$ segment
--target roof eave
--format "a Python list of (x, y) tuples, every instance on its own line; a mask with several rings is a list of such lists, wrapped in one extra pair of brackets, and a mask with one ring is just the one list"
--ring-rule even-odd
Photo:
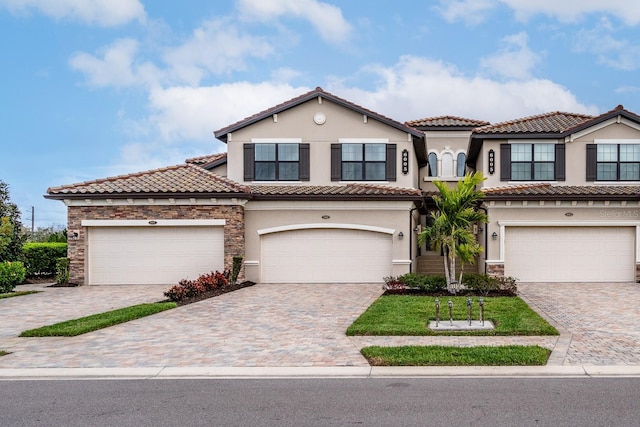
[(292, 200), (319, 201), (360, 201), (364, 200), (371, 201), (422, 201), (422, 195), (307, 195), (292, 195), (254, 194), (252, 199), (257, 201), (262, 200), (288, 201)]
[(244, 192), (231, 193), (227, 192), (222, 193), (218, 192), (154, 192), (152, 193), (63, 193), (45, 194), (44, 198), (52, 200), (81, 199), (145, 199), (172, 198), (176, 199), (193, 198), (243, 198), (247, 199), (251, 198), (251, 194)]
[(603, 194), (591, 195), (578, 194), (570, 195), (551, 195), (547, 194), (535, 195), (528, 194), (524, 195), (504, 194), (485, 194), (483, 201), (490, 201), (556, 201), (560, 200), (573, 201), (636, 201), (640, 199), (640, 195), (633, 195), (629, 194), (623, 195), (619, 194), (613, 195), (607, 195)]

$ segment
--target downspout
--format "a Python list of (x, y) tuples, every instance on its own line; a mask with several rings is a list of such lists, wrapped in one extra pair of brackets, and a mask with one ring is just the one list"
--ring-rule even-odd
[(412, 226), (412, 219), (413, 219), (412, 215), (413, 211), (418, 210), (418, 209), (419, 208), (415, 207), (410, 209), (409, 216), (409, 241), (410, 249), (409, 253), (410, 265), (410, 273), (414, 272), (413, 271), (413, 270), (412, 246), (413, 248), (412, 238), (414, 230)]
[[(489, 225), (488, 221), (485, 225), (484, 230), (484, 244), (485, 254), (484, 271), (485, 276), (487, 273), (487, 263), (486, 263), (488, 248), (488, 223)], [(488, 211), (486, 207), (480, 206), (477, 208), (480, 209), (484, 211), (486, 215), (488, 219)]]

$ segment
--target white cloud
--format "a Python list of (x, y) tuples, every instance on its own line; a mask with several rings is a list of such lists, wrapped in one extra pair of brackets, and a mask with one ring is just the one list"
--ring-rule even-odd
[(640, 23), (640, 3), (626, 0), (499, 0), (440, 0), (440, 6), (437, 8), (448, 21), (455, 21), (460, 20), (474, 24), (484, 21), (490, 10), (501, 4), (506, 5), (514, 12), (518, 20), (525, 21), (536, 15), (543, 14), (564, 22), (574, 22), (589, 14), (606, 14), (616, 17), (628, 25), (636, 25)]
[(272, 54), (274, 50), (272, 46), (262, 38), (243, 34), (238, 29), (234, 23), (227, 19), (215, 19), (205, 23), (194, 31), (190, 39), (178, 47), (168, 49), (164, 55), (164, 59), (171, 69), (170, 74), (182, 81), (194, 85), (198, 84), (202, 79), (210, 73), (217, 75), (226, 74), (246, 68), (245, 58), (249, 57), (264, 58)]
[(495, 75), (501, 76), (508, 79), (527, 79), (531, 77), (533, 69), (540, 60), (540, 56), (529, 49), (528, 44), (528, 37), (526, 33), (523, 32), (502, 38), (502, 47), (498, 53), (482, 59), (480, 64), (482, 68)]
[(159, 88), (151, 90), (149, 97), (149, 107), (152, 112), (148, 120), (149, 124), (157, 130), (164, 141), (205, 140), (213, 140), (212, 132), (218, 129), (308, 91), (309, 89), (268, 82), (255, 84), (242, 82), (227, 84), (222, 84), (217, 86), (195, 87), (178, 86), (163, 89)]
[(640, 3), (634, 1), (624, 0), (608, 0), (606, 1), (598, 0), (498, 0), (513, 9), (519, 19), (525, 20), (536, 14), (544, 14), (555, 18), (561, 21), (570, 22), (580, 19), (585, 15), (590, 14), (608, 14), (616, 17), (628, 25), (636, 25), (640, 23)]
[(347, 41), (352, 31), (352, 27), (344, 18), (341, 11), (338, 7), (316, 0), (238, 0), (238, 7), (242, 16), (246, 19), (267, 22), (288, 15), (299, 17), (309, 21), (324, 40), (331, 43), (339, 44)]
[(139, 84), (153, 84), (159, 80), (161, 73), (153, 64), (147, 62), (143, 63), (136, 63), (135, 58), (139, 49), (139, 43), (132, 39), (120, 39), (100, 50), (101, 57), (82, 52), (74, 54), (69, 61), (71, 68), (85, 74), (88, 84), (101, 87), (110, 86), (121, 87)]
[(107, 27), (122, 25), (135, 20), (143, 22), (146, 17), (144, 7), (139, 0), (0, 0), (0, 5), (15, 13), (29, 13), (32, 9), (56, 19), (68, 19), (82, 22), (86, 24)]
[(432, 116), (454, 115), (497, 122), (556, 110), (583, 113), (597, 114), (597, 108), (579, 102), (569, 90), (551, 81), (543, 79), (535, 79), (501, 82), (478, 76), (465, 75), (449, 64), (413, 56), (403, 56), (394, 67), (371, 67), (368, 71), (377, 76), (380, 81), (375, 91), (367, 91), (356, 88), (350, 88), (340, 84), (330, 87), (340, 96), (400, 121), (409, 120)]
[(607, 18), (602, 18), (593, 28), (580, 30), (576, 35), (575, 40), (574, 47), (577, 51), (594, 53), (597, 57), (598, 62), (611, 67), (627, 71), (631, 71), (640, 67), (640, 44), (634, 44), (628, 40), (624, 39), (616, 39), (613, 35), (616, 29)]
[(489, 11), (497, 5), (496, 0), (440, 0), (440, 5), (435, 8), (435, 9), (440, 11), (443, 17), (450, 22), (461, 20), (470, 25), (476, 25), (484, 21)]

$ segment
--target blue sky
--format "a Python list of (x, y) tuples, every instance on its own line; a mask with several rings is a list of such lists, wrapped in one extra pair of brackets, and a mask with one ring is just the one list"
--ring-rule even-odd
[(0, 179), (10, 185), (11, 198), (22, 210), (24, 224), (30, 224), (31, 205), (35, 207), (36, 226), (64, 225), (67, 219), (63, 203), (42, 198), (48, 187), (182, 163), (185, 158), (224, 151), (226, 147), (213, 137), (212, 131), (319, 86), (339, 96), (400, 121), (443, 115), (454, 115), (497, 122), (550, 111), (598, 114), (620, 105), (640, 114), (640, 4), (623, 0), (459, 0), (444, 1), (262, 0), (173, 1), (161, 0), (0, 0), (0, 47), (3, 65), (0, 69)]

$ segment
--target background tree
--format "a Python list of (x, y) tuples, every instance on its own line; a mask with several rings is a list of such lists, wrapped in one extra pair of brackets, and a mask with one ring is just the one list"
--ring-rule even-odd
[(5, 261), (14, 261), (20, 259), (22, 252), (22, 246), (24, 239), (21, 233), (22, 227), (20, 220), (20, 212), (16, 204), (11, 202), (9, 195), (9, 186), (4, 182), (0, 180), (0, 262)]
[[(448, 291), (456, 293), (457, 286), (451, 286), (455, 283), (456, 257), (464, 263), (473, 263), (482, 250), (472, 231), (472, 224), (477, 223), (487, 223), (487, 215), (478, 209), (480, 201), (483, 197), (483, 193), (475, 188), (485, 180), (481, 172), (466, 175), (453, 189), (447, 183), (440, 181), (433, 181), (441, 194), (432, 197), (438, 210), (431, 212), (432, 223), (418, 236), (421, 244), (428, 240), (433, 251), (444, 253), (444, 265), (445, 275)], [(462, 271), (458, 283), (462, 280)]]

